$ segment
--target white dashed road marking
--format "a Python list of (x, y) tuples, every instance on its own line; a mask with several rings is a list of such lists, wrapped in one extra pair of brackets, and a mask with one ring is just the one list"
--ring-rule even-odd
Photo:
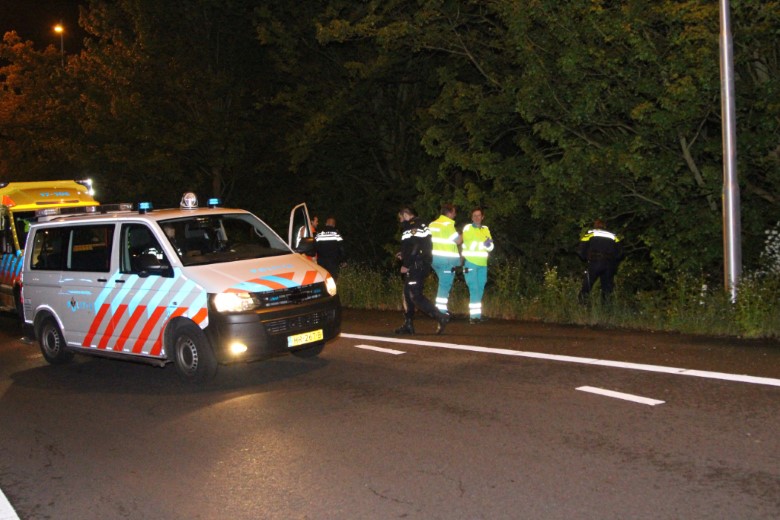
[(0, 520), (19, 520), (19, 518), (15, 511), (10, 504), (1, 490), (0, 491)]
[(404, 354), (406, 352), (397, 350), (383, 348), (369, 345), (360, 344), (354, 346), (357, 348), (374, 351), (396, 355)]
[(634, 395), (625, 393), (587, 386), (583, 386), (576, 389), (577, 390), (591, 393), (625, 400), (647, 405), (654, 406), (665, 403), (665, 401), (658, 400)]
[(730, 381), (780, 387), (780, 379), (697, 370), (633, 363), (570, 356), (518, 351), (514, 350), (439, 342), (342, 333), (340, 337), (359, 340), (424, 346), (485, 353), (565, 362), (644, 371)]

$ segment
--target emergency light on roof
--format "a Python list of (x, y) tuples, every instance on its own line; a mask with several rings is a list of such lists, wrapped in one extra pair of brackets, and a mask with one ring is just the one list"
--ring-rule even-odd
[(152, 210), (152, 203), (150, 202), (140, 202), (138, 205), (138, 210), (140, 214), (144, 214)]
[(198, 209), (198, 203), (197, 196), (192, 192), (186, 192), (183, 196), (180, 203), (180, 208), (189, 210), (190, 209)]
[(221, 203), (220, 199), (218, 198), (213, 197), (208, 199), (207, 204), (208, 208), (213, 208), (218, 207)]
[(59, 214), (58, 208), (48, 208), (46, 209), (36, 210), (35, 212), (35, 216), (38, 217), (42, 217), (55, 215)]
[(132, 203), (126, 203), (120, 203), (104, 204), (100, 206), (100, 212), (104, 214), (110, 212), (126, 212), (132, 210)]
[(59, 215), (71, 215), (78, 214), (95, 213), (97, 210), (96, 206), (82, 206), (78, 207), (49, 208), (35, 210), (35, 217), (43, 217)]
[(87, 194), (91, 196), (95, 194), (93, 187), (92, 180), (90, 179), (86, 179), (82, 180), (78, 180), (76, 181), (75, 182), (84, 186), (87, 188)]

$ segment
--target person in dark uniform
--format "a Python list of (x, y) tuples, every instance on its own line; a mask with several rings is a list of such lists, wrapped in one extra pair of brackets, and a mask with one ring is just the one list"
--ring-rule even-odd
[(404, 278), (404, 324), (394, 331), (398, 334), (414, 334), (414, 315), (417, 308), (434, 318), (438, 322), (436, 334), (443, 333), (449, 320), (449, 316), (439, 311), (433, 303), (424, 296), (424, 282), (431, 270), (432, 256), (432, 243), (431, 234), (426, 223), (416, 216), (414, 211), (408, 207), (403, 207), (398, 214), (398, 218), (401, 225), (401, 250), (396, 256), (403, 262), (400, 270)]
[(623, 257), (623, 248), (618, 236), (606, 230), (603, 221), (596, 219), (592, 229), (582, 236), (576, 250), (579, 257), (588, 264), (579, 297), (580, 302), (586, 301), (593, 286), (597, 280), (601, 280), (601, 297), (604, 302), (611, 294), (614, 287), (614, 278), (619, 264)]
[(336, 280), (338, 279), (341, 262), (345, 259), (343, 239), (336, 227), (336, 219), (333, 217), (328, 217), (323, 230), (316, 234), (316, 240), (318, 264), (328, 270), (332, 277)]

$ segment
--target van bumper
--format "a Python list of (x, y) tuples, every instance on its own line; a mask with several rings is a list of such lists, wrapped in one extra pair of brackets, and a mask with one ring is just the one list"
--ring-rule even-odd
[[(204, 330), (211, 343), (218, 362), (223, 364), (256, 361), (290, 353), (295, 350), (301, 350), (321, 342), (303, 344), (296, 347), (288, 347), (288, 337), (303, 333), (321, 330), (323, 337), (322, 342), (326, 342), (340, 335), (341, 315), (340, 299), (336, 296), (315, 302), (310, 301), (303, 305), (288, 305), (276, 308), (259, 310), (251, 313), (231, 314), (221, 314), (209, 308), (209, 324)], [(231, 351), (231, 345), (238, 342), (248, 347), (244, 353), (236, 354)]]

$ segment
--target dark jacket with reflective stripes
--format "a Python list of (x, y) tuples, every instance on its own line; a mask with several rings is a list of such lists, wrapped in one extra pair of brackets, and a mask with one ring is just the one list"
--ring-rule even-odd
[(623, 248), (619, 238), (614, 234), (608, 231), (601, 229), (594, 229), (589, 231), (582, 237), (576, 249), (577, 254), (582, 260), (590, 262), (605, 261), (618, 262), (623, 259)]
[(430, 267), (432, 260), (432, 240), (430, 231), (426, 223), (418, 217), (415, 217), (410, 220), (402, 223), (401, 246), (401, 258), (404, 266), (410, 269), (415, 268), (420, 269), (424, 267)]

